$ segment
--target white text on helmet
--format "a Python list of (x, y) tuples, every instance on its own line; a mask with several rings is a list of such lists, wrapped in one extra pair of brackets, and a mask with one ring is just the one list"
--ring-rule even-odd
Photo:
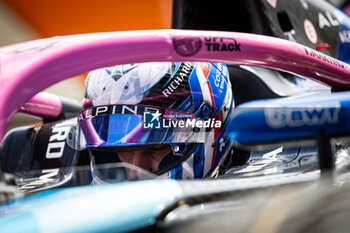
[(187, 62), (182, 65), (179, 70), (175, 75), (172, 80), (162, 91), (163, 95), (166, 97), (167, 97), (173, 93), (181, 84), (185, 79), (186, 76), (188, 79), (189, 74), (192, 72), (193, 68), (193, 67), (192, 63), (188, 62)]

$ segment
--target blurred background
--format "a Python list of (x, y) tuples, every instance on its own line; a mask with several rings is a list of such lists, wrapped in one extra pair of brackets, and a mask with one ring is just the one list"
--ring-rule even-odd
[(101, 1), (91, 0), (61, 0), (57, 1), (37, 0), (1, 0), (0, 3), (1, 18), (0, 23), (1, 36), (0, 41), (1, 45), (9, 44), (39, 38), (74, 34), (98, 32), (128, 30), (161, 29), (170, 27), (171, 15), (171, 0), (133, 0), (129, 1), (121, 0), (105, 0)]
[[(171, 26), (171, 14), (172, 0), (107, 0), (98, 1), (92, 0), (0, 0), (0, 46), (4, 46), (25, 41), (56, 36), (76, 34), (115, 31), (137, 30), (158, 29), (169, 29)], [(82, 75), (68, 79), (51, 87), (45, 91), (51, 92), (81, 101), (83, 97), (84, 85), (84, 80), (87, 74)], [(18, 124), (32, 123), (32, 119), (29, 119), (21, 114), (17, 114), (9, 128), (11, 128)]]
[[(101, 1), (91, 0), (61, 0), (57, 1), (45, 0), (0, 0), (0, 46), (36, 39), (57, 36), (86, 33), (114, 31), (157, 29), (165, 29), (170, 28), (171, 22), (171, 0), (133, 0), (129, 1), (121, 0), (105, 0)], [(82, 99), (81, 92), (84, 77), (65, 81), (48, 90), (60, 94), (77, 99)], [(66, 85), (69, 89), (65, 89)]]

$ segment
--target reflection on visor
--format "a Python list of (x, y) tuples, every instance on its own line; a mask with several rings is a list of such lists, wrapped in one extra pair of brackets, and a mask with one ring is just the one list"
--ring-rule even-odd
[(100, 106), (86, 109), (79, 114), (79, 126), (77, 143), (79, 148), (126, 146), (137, 145), (146, 145), (180, 143), (204, 143), (205, 137), (205, 128), (198, 128), (196, 116), (195, 115), (167, 109), (158, 109), (145, 106), (135, 105), (109, 105), (107, 106)]
[[(63, 186), (66, 187), (87, 185), (109, 183), (114, 183), (132, 180), (145, 180), (157, 178), (157, 176), (141, 168), (126, 163), (122, 163), (114, 163), (100, 164), (92, 166), (85, 166), (67, 167), (38, 170), (25, 171), (14, 174), (16, 188), (21, 191), (28, 193), (36, 192)], [(127, 171), (132, 172), (139, 175), (131, 179)], [(95, 175), (99, 173), (99, 177)]]
[(108, 164), (103, 164), (95, 165), (91, 166), (92, 184), (96, 184), (115, 183), (127, 181), (134, 181), (154, 179), (158, 177), (157, 176), (143, 169), (128, 163), (112, 163)]
[[(132, 169), (128, 168), (125, 169), (125, 173), (119, 175), (120, 177), (117, 179), (129, 179), (133, 180), (137, 179), (145, 173), (133, 168), (136, 167), (153, 175), (156, 176), (163, 174), (179, 164), (187, 157), (181, 152), (175, 153), (172, 146), (163, 144), (159, 144), (161, 145), (147, 146), (119, 147), (115, 148), (99, 149), (94, 149), (90, 150), (92, 162), (92, 164), (105, 164), (118, 162), (124, 164), (132, 165)], [(95, 175), (102, 180), (109, 176), (109, 174), (105, 174), (97, 169), (93, 169), (95, 170)], [(190, 147), (183, 144), (182, 148), (183, 152)], [(121, 177), (124, 174), (125, 177)]]

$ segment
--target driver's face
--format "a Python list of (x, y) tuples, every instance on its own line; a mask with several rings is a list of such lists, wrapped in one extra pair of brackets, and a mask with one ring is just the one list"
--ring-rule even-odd
[[(153, 173), (157, 171), (160, 163), (165, 156), (171, 152), (171, 147), (168, 145), (155, 145), (155, 146), (148, 148), (132, 151), (121, 151), (117, 152), (119, 159), (123, 162), (125, 162), (136, 166), (148, 171), (153, 172)], [(134, 178), (138, 175), (131, 171), (129, 175), (133, 178)]]

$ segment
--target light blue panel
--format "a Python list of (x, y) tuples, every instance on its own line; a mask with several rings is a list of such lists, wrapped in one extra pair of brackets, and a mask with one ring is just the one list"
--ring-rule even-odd
[(173, 203), (182, 195), (182, 191), (178, 183), (172, 180), (154, 180), (152, 181), (144, 181), (115, 184), (64, 189), (55, 192), (51, 192), (47, 195), (44, 194), (34, 195), (15, 204), (17, 210), (23, 212), (0, 218), (0, 232), (109, 232), (124, 232), (131, 231), (154, 224), (157, 216), (165, 208)]

